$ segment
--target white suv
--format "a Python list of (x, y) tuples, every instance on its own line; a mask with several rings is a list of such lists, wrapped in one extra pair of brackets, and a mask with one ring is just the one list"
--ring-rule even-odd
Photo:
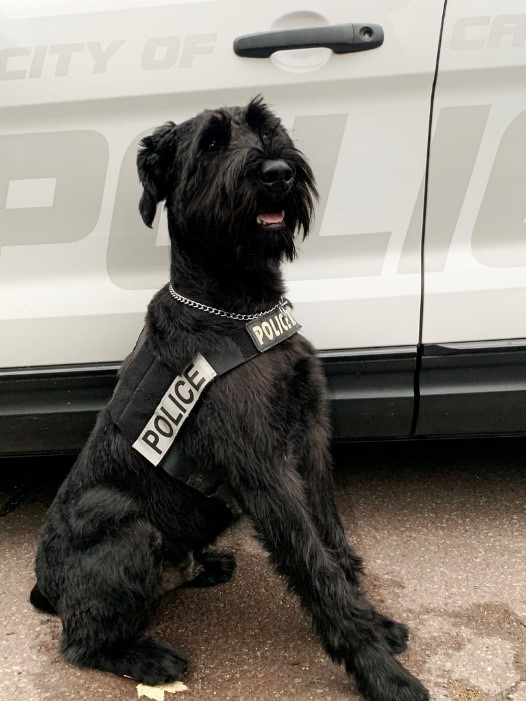
[(312, 163), (321, 195), (315, 227), (297, 262), (286, 269), (290, 297), (304, 332), (319, 349), (328, 373), (336, 436), (343, 438), (397, 438), (526, 432), (526, 89), (526, 16), (521, 0), (442, 0), (286, 0), (157, 0), (149, 4), (144, 0), (3, 0), (0, 21), (0, 103), (0, 453), (74, 451), (82, 444), (97, 412), (110, 395), (120, 360), (130, 351), (141, 329), (147, 301), (168, 280), (168, 237), (164, 215), (159, 213), (150, 231), (137, 213), (139, 190), (135, 161), (139, 138), (166, 120), (181, 121), (208, 107), (242, 104), (259, 92), (272, 105)]

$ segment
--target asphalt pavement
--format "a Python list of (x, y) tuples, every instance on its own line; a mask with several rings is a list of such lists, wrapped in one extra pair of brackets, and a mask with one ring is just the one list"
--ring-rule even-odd
[[(403, 663), (427, 685), (436, 701), (526, 701), (526, 439), (485, 440), (386, 444), (358, 444), (336, 448), (338, 502), (349, 538), (366, 561), (366, 591), (379, 609), (409, 624), (411, 631), (410, 648), (400, 656)], [(153, 632), (188, 655), (190, 664), (184, 691), (164, 692), (164, 701), (266, 701), (273, 699), (340, 701), (359, 698), (352, 680), (325, 656), (297, 602), (268, 564), (266, 556), (252, 535), (250, 524), (246, 519), (220, 542), (236, 553), (239, 568), (231, 583), (205, 590), (180, 589), (165, 595)], [(34, 581), (32, 566), (38, 531), (44, 514), (71, 460), (64, 459), (0, 460), (0, 701), (66, 701), (81, 699), (131, 701), (138, 698), (162, 698), (162, 690), (140, 689), (132, 680), (67, 665), (58, 655), (59, 619), (33, 610), (27, 598)]]

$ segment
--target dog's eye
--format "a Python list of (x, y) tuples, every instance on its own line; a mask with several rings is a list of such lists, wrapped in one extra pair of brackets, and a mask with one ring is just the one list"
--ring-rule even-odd
[(273, 139), (279, 126), (279, 120), (268, 120), (261, 126), (260, 131), (260, 137), (264, 145), (268, 145)]
[(230, 121), (225, 115), (219, 114), (215, 114), (210, 117), (204, 126), (203, 130), (199, 136), (199, 150), (203, 153), (213, 154), (221, 152), (228, 147), (231, 133), (231, 126)]

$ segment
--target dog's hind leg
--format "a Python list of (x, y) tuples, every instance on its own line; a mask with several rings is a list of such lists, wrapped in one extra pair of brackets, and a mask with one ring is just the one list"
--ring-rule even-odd
[(316, 630), (326, 651), (335, 661), (344, 662), (349, 673), (354, 672), (358, 686), (368, 701), (426, 701), (429, 697), (426, 688), (397, 661), (375, 621), (372, 607), (346, 577), (333, 555), (323, 544), (311, 516), (301, 477), (290, 464), (285, 471), (282, 464), (260, 464), (255, 471), (242, 466), (232, 474), (232, 479), (261, 539), (278, 571), (286, 577), (290, 587), (300, 598), (303, 607), (311, 616)]
[(83, 581), (74, 592), (70, 591), (61, 598), (59, 609), (63, 625), (61, 652), (68, 662), (128, 676), (146, 684), (153, 685), (178, 679), (184, 674), (187, 664), (186, 659), (177, 651), (150, 637), (139, 637), (149, 620), (160, 586), (159, 572), (160, 562), (157, 557), (136, 541), (134, 547), (123, 547), (120, 539), (110, 547), (98, 548), (97, 562), (86, 562), (82, 557), (77, 559), (78, 573)]
[(73, 547), (66, 563), (63, 586), (57, 606), (63, 627), (61, 650), (65, 659), (74, 664), (96, 668), (129, 676), (148, 685), (175, 680), (181, 677), (187, 666), (185, 658), (178, 652), (153, 638), (140, 636), (150, 619), (162, 586), (162, 535), (152, 524), (141, 516), (133, 500), (115, 490), (96, 488), (86, 493), (79, 501), (70, 517), (69, 524)]

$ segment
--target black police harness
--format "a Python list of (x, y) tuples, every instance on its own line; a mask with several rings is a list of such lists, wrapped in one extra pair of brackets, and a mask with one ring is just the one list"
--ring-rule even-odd
[(207, 475), (198, 467), (182, 457), (175, 439), (182, 426), (210, 382), (294, 335), (301, 327), (292, 316), (288, 301), (284, 300), (277, 307), (258, 316), (228, 335), (223, 336), (217, 349), (207, 352), (206, 358), (199, 352), (182, 373), (174, 377), (173, 371), (155, 355), (143, 329), (130, 359), (120, 377), (108, 406), (108, 410), (112, 420), (136, 451), (152, 464), (165, 470), (171, 477), (186, 483), (207, 495), (221, 498), (233, 509), (234, 503), (218, 474)]

